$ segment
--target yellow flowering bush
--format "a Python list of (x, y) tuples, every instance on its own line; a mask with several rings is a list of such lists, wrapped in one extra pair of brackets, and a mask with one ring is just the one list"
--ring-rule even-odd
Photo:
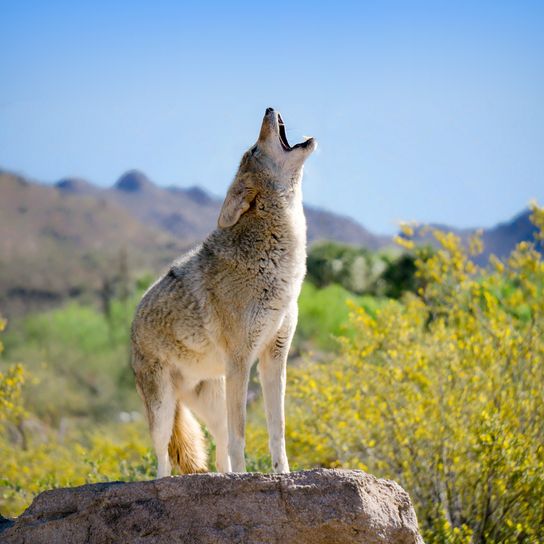
[[(306, 364), (290, 370), (287, 415), (289, 455), (294, 468), (316, 466), (358, 468), (398, 481), (411, 495), (427, 543), (539, 542), (544, 536), (544, 262), (532, 243), (521, 242), (504, 263), (492, 258), (492, 269), (478, 269), (468, 255), (481, 250), (481, 242), (476, 236), (467, 252), (455, 235), (435, 231), (440, 248), (417, 266), (423, 287), (417, 295), (409, 294), (400, 302), (391, 301), (371, 313), (352, 305), (351, 324), (354, 334), (341, 340), (341, 354), (334, 362)], [(264, 454), (267, 445), (262, 423), (249, 429), (249, 446)], [(540, 238), (544, 233), (544, 211), (533, 207), (533, 220), (540, 228)]]
[(21, 399), (22, 393), (22, 389), (25, 379), (25, 373), (23, 367), (19, 363), (11, 366), (4, 372), (0, 372), (0, 421), (13, 420), (21, 418), (25, 412), (22, 405)]
[(15, 516), (20, 514), (30, 503), (36, 494), (47, 489), (113, 480), (133, 481), (153, 478), (155, 473), (155, 461), (151, 454), (147, 437), (147, 430), (143, 422), (123, 424), (112, 424), (100, 427), (92, 426), (92, 430), (87, 434), (84, 430), (74, 430), (61, 439), (58, 434), (50, 430), (44, 438), (32, 440), (24, 447), (0, 434), (0, 448), (2, 452), (0, 459), (0, 513), (6, 516)]
[[(10, 420), (20, 419), (24, 414), (22, 403), (22, 389), (25, 379), (25, 375), (22, 365), (15, 364), (8, 367), (5, 372), (0, 371), (0, 422)], [(0, 317), (0, 332), (4, 330), (6, 322)], [(0, 354), (3, 350), (3, 345), (0, 341)]]
[[(148, 479), (153, 477), (155, 460), (151, 456), (146, 426), (143, 421), (128, 423), (112, 423), (99, 426), (87, 419), (72, 419), (67, 432), (63, 433), (51, 428), (26, 409), (23, 398), (23, 389), (26, 382), (33, 381), (30, 373), (19, 364), (10, 364), (4, 372), (0, 372), (0, 469), (0, 513), (6, 516), (19, 515), (36, 494), (44, 490), (62, 486), (70, 486), (112, 480), (129, 480)], [(5, 323), (0, 321), (0, 331)], [(4, 348), (0, 342), (0, 352)]]

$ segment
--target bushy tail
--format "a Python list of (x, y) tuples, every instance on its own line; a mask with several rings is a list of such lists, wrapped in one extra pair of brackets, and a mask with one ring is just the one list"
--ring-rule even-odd
[(169, 457), (173, 467), (177, 467), (182, 474), (203, 472), (207, 472), (207, 457), (203, 434), (200, 426), (190, 411), (179, 402), (177, 404), (173, 428), (168, 448)]

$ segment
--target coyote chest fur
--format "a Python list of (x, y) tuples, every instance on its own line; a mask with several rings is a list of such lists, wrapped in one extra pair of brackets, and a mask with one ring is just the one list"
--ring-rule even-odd
[(252, 364), (258, 358), (270, 439), (270, 446), (274, 470), (281, 472), (289, 471), (285, 451), (283, 406), (287, 355), (297, 321), (297, 301), (305, 271), (306, 249), (306, 227), (302, 204), (301, 178), (304, 161), (317, 145), (313, 139), (292, 147), (288, 145), (281, 116), (269, 107), (265, 115), (258, 141), (243, 157), (237, 174), (229, 189), (221, 210), (217, 228), (198, 248), (173, 263), (168, 272), (147, 291), (137, 309), (132, 328), (132, 360), (138, 390), (145, 404), (152, 438), (158, 461), (158, 477), (169, 475), (173, 464), (185, 473), (207, 470), (201, 431), (195, 416), (206, 426), (216, 441), (216, 464), (219, 471), (244, 471), (245, 409), (249, 374)]
[(174, 263), (166, 275), (153, 285), (143, 298), (138, 310), (138, 328), (133, 343), (148, 358), (159, 355), (175, 366), (179, 380), (189, 387), (202, 380), (225, 375), (227, 358), (233, 351), (248, 351), (255, 355), (266, 344), (273, 340), (283, 320), (293, 311), (305, 271), (305, 224), (300, 197), (289, 208), (275, 210), (273, 219), (260, 220), (249, 210), (233, 229), (216, 231), (194, 252)]

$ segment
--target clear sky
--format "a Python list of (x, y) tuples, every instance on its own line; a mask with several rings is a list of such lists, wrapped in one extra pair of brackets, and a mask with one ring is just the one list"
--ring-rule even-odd
[(306, 201), (353, 217), (376, 232), (393, 232), (400, 219), (441, 222), (459, 226), (491, 225), (520, 211), (533, 197), (544, 203), (544, 1), (329, 2), (184, 2), (178, 1), (118, 2), (0, 1), (0, 166), (49, 183), (68, 175), (78, 175), (100, 185), (111, 185), (126, 169), (140, 168), (159, 184), (200, 185), (222, 196), (234, 173), (242, 151), (255, 141), (264, 109), (271, 105), (283, 113), (291, 144), (307, 134), (317, 137), (320, 147), (307, 163), (304, 187)]

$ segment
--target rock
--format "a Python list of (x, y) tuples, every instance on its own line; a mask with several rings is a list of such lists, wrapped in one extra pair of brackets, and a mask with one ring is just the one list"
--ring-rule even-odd
[(266, 544), (273, 543), (328, 544), (355, 543), (422, 544), (415, 513), (407, 493), (395, 482), (379, 479), (359, 471), (321, 469), (280, 475), (254, 473), (238, 474), (196, 474), (145, 482), (92, 484), (74, 488), (47, 491), (37, 496), (30, 507), (9, 527), (0, 534), (0, 541), (4, 543), (119, 543), (163, 543)]
[(76, 177), (68, 177), (62, 179), (55, 183), (55, 187), (60, 190), (62, 194), (83, 195), (94, 195), (98, 193), (99, 189), (88, 181), (84, 179)]
[(117, 190), (130, 193), (148, 190), (155, 187), (153, 183), (144, 173), (138, 170), (130, 170), (122, 175), (117, 181), (113, 187)]

